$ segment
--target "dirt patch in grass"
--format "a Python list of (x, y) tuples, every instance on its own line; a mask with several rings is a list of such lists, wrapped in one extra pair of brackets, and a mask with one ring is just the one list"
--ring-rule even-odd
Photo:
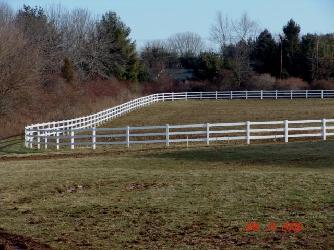
[(130, 183), (126, 185), (125, 190), (128, 191), (140, 191), (145, 190), (151, 188), (159, 188), (167, 185), (164, 183)]
[(52, 249), (51, 247), (46, 244), (42, 243), (40, 243), (30, 238), (17, 235), (11, 234), (1, 231), (0, 232), (0, 249), (7, 250), (35, 250), (48, 250)]
[(75, 184), (71, 185), (67, 185), (61, 186), (55, 188), (56, 192), (62, 195), (62, 194), (71, 193), (82, 193), (86, 190), (89, 189), (89, 186), (85, 186), (80, 184)]

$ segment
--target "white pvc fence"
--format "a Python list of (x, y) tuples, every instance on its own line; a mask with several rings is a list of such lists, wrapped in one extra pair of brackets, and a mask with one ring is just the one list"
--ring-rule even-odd
[(38, 131), (38, 135), (33, 137), (37, 140), (29, 140), (30, 147), (36, 146), (38, 149), (52, 147), (59, 149), (62, 147), (67, 147), (73, 149), (77, 147), (90, 147), (94, 149), (99, 145), (125, 145), (129, 148), (131, 144), (164, 144), (168, 146), (173, 143), (205, 142), (209, 146), (210, 142), (229, 141), (243, 141), (248, 144), (256, 140), (282, 140), (287, 143), (290, 138), (320, 138), (325, 141), (329, 136), (334, 136), (334, 119), (324, 119), (320, 120), (277, 121), (257, 122), (218, 123), (210, 124), (171, 125), (157, 126), (129, 127), (117, 128), (92, 128), (69, 130), (64, 131), (62, 134), (54, 130), (46, 129), (42, 131)]
[(87, 129), (95, 127), (136, 109), (158, 102), (182, 100), (221, 100), (244, 99), (301, 99), (316, 98), (320, 99), (329, 98), (334, 98), (334, 90), (299, 90), (279, 91), (226, 91), (204, 92), (193, 92), (171, 93), (160, 93), (138, 98), (128, 102), (106, 110), (88, 116), (67, 120), (36, 124), (25, 127), (25, 143), (26, 147), (33, 147), (43, 134), (45, 136), (46, 131), (48, 131), (48, 136), (64, 136), (73, 131), (77, 131), (81, 129)]

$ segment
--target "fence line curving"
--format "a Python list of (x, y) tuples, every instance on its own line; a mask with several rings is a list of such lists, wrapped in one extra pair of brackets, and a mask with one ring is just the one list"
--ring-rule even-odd
[[(95, 128), (95, 127), (129, 112), (142, 107), (158, 102), (184, 100), (222, 100), (245, 99), (307, 99), (316, 98), (321, 99), (330, 98), (334, 98), (334, 90), (295, 90), (281, 91), (276, 90), (272, 91), (226, 91), (204, 92), (192, 92), (170, 93), (158, 93), (138, 98), (117, 106), (99, 112), (88, 116), (67, 120), (36, 124), (25, 127), (25, 146), (31, 148), (35, 147), (40, 148), (43, 143), (45, 149), (54, 144), (49, 140), (55, 140), (56, 149), (59, 149), (61, 145), (61, 141), (67, 139), (73, 140), (77, 139), (73, 134), (86, 130), (91, 131), (93, 147), (101, 143), (97, 139), (99, 135), (94, 136), (94, 133), (101, 130), (100, 128)], [(165, 144), (175, 142), (171, 140)], [(95, 137), (95, 144), (93, 140)], [(127, 145), (132, 143), (128, 142)]]

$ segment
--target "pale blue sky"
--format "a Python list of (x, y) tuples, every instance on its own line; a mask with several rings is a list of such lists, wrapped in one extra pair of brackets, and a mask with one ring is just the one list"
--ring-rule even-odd
[(28, 4), (33, 6), (38, 5), (44, 7), (50, 4), (56, 4), (60, 3), (67, 8), (73, 8), (77, 7), (90, 9), (94, 14), (101, 14), (109, 10), (116, 11), (121, 18), (132, 30), (132, 37), (136, 40), (139, 45), (148, 40), (166, 38), (172, 34), (179, 32), (190, 31), (198, 33), (204, 38), (209, 38), (210, 28), (215, 18), (216, 13), (220, 11), (232, 18), (236, 18), (242, 15), (243, 12), (247, 12), (252, 19), (258, 22), (261, 28), (268, 28), (272, 33), (277, 34), (281, 31), (283, 24), (284, 26), (291, 17), (302, 26), (302, 33), (314, 32), (321, 33), (334, 33), (334, 0), (204, 0), (106, 0), (0, 0), (8, 3), (15, 8), (19, 8), (24, 4)]

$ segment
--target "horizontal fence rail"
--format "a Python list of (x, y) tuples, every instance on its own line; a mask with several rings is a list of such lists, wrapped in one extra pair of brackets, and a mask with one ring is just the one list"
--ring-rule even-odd
[(245, 99), (307, 99), (316, 98), (321, 99), (330, 98), (334, 98), (334, 90), (289, 90), (281, 91), (276, 90), (272, 91), (225, 91), (203, 92), (162, 93), (154, 94), (138, 98), (112, 108), (104, 110), (92, 115), (66, 120), (43, 123), (30, 125), (25, 128), (25, 146), (30, 148), (35, 141), (40, 139), (39, 135), (44, 133), (44, 131), (49, 131), (49, 136), (59, 136), (57, 137), (68, 135), (72, 131), (76, 131), (82, 129), (88, 129), (102, 125), (102, 124), (127, 113), (145, 106), (158, 102), (184, 100), (222, 100)]
[(324, 119), (320, 120), (300, 120), (290, 121), (286, 120), (282, 121), (251, 122), (251, 121), (231, 123), (213, 123), (182, 125), (145, 126), (141, 127), (105, 128), (88, 128), (64, 130), (60, 133), (57, 129), (29, 130), (28, 140), (30, 148), (46, 149), (52, 147), (58, 149), (63, 148), (90, 147), (94, 149), (98, 146), (105, 145), (124, 145), (128, 147), (133, 144), (163, 144), (167, 146), (171, 144), (180, 143), (201, 142), (208, 145), (212, 142), (228, 141), (243, 141), (248, 144), (256, 140), (270, 140), (288, 142), (292, 138), (320, 138), (325, 141), (329, 136), (334, 136), (334, 119)]

